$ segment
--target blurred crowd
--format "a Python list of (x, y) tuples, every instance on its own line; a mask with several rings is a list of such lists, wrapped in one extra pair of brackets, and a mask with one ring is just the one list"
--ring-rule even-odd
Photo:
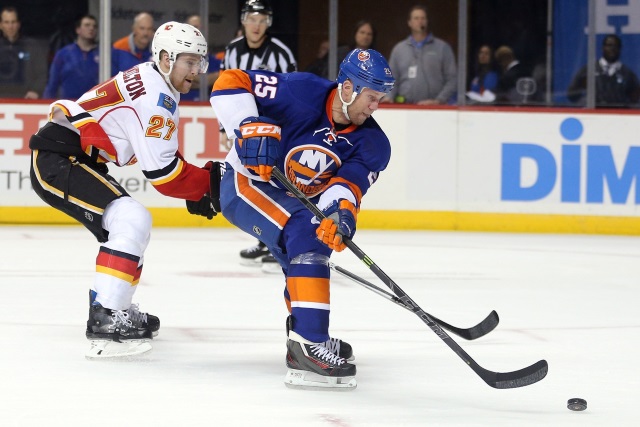
[[(382, 52), (387, 58), (397, 80), (396, 87), (382, 102), (424, 105), (456, 105), (463, 99), (465, 104), (492, 105), (552, 105), (548, 97), (549, 81), (546, 59), (536, 62), (530, 58), (518, 58), (518, 47), (504, 44), (481, 43), (479, 47), (472, 43), (466, 70), (460, 70), (453, 47), (431, 28), (437, 19), (425, 5), (418, 4), (401, 13), (406, 14), (406, 38), (398, 41), (389, 52)], [(58, 31), (47, 41), (31, 37), (21, 31), (20, 8), (16, 5), (2, 7), (0, 23), (0, 98), (51, 99), (76, 99), (99, 82), (99, 64), (98, 19), (88, 14), (76, 17), (73, 31)], [(622, 41), (617, 34), (607, 34), (598, 46), (598, 55), (595, 65), (595, 106), (625, 108), (639, 106), (640, 84), (635, 70), (621, 61)], [(285, 50), (286, 62), (293, 65), (279, 71), (305, 71), (329, 78), (329, 40), (322, 40), (317, 49), (317, 57), (308, 64), (299, 64), (294, 53), (286, 44), (269, 34), (269, 26), (265, 27), (266, 34), (245, 34), (241, 25), (236, 34), (230, 36), (228, 48), (210, 52), (208, 73), (204, 79), (194, 83), (192, 91), (180, 99), (200, 102), (200, 85), (206, 82), (209, 91), (225, 64), (225, 50), (244, 48), (252, 55), (262, 58), (264, 46), (251, 40), (270, 37), (268, 45)], [(132, 21), (130, 34), (118, 35), (111, 48), (111, 75), (151, 59), (151, 44), (156, 24), (151, 13), (141, 12)], [(352, 48), (376, 48), (377, 23), (368, 19), (354, 19), (355, 24), (347, 42), (338, 46), (336, 67)], [(568, 105), (586, 106), (588, 65), (581, 64), (580, 68), (563, 91)], [(184, 21), (201, 29), (201, 17), (196, 12)], [(466, 93), (458, 94), (458, 79), (461, 72), (465, 73)], [(233, 67), (244, 68), (240, 63)]]

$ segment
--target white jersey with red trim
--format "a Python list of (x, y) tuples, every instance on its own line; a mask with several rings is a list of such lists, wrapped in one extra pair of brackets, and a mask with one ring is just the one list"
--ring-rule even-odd
[[(161, 193), (175, 197), (199, 200), (208, 190), (208, 172), (185, 162), (178, 151), (179, 94), (172, 91), (151, 61), (136, 66), (93, 88), (80, 97), (76, 102), (65, 100), (55, 101), (50, 108), (50, 120), (80, 133), (83, 149), (89, 154), (98, 149), (98, 162), (111, 162), (119, 166), (139, 164), (145, 176)], [(96, 121), (108, 138), (108, 142), (83, 132), (83, 126)], [(179, 188), (186, 183), (189, 188)]]

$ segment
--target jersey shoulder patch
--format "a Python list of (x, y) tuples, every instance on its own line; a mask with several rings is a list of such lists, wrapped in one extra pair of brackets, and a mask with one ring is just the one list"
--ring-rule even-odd
[(159, 95), (159, 99), (158, 100), (157, 105), (166, 109), (172, 114), (174, 114), (176, 110), (177, 106), (177, 104), (173, 98), (169, 95), (165, 94), (161, 92)]

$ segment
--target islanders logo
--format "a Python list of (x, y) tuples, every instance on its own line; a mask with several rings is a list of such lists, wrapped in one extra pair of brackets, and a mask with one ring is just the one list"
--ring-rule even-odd
[(366, 61), (370, 59), (370, 55), (368, 51), (360, 51), (358, 54), (358, 59), (361, 61)]
[(304, 145), (296, 147), (289, 152), (285, 159), (285, 172), (290, 181), (299, 189), (309, 197), (313, 197), (323, 191), (332, 177), (336, 175), (337, 171), (341, 165), (341, 160), (335, 153), (321, 146), (315, 145)]

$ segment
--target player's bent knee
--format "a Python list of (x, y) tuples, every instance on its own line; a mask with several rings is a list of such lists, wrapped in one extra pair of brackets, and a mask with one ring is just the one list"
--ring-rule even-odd
[(113, 201), (106, 207), (103, 219), (103, 226), (109, 233), (109, 240), (121, 238), (125, 238), (138, 244), (142, 253), (145, 250), (149, 240), (152, 222), (152, 218), (150, 212), (141, 204), (130, 197), (123, 197)]

